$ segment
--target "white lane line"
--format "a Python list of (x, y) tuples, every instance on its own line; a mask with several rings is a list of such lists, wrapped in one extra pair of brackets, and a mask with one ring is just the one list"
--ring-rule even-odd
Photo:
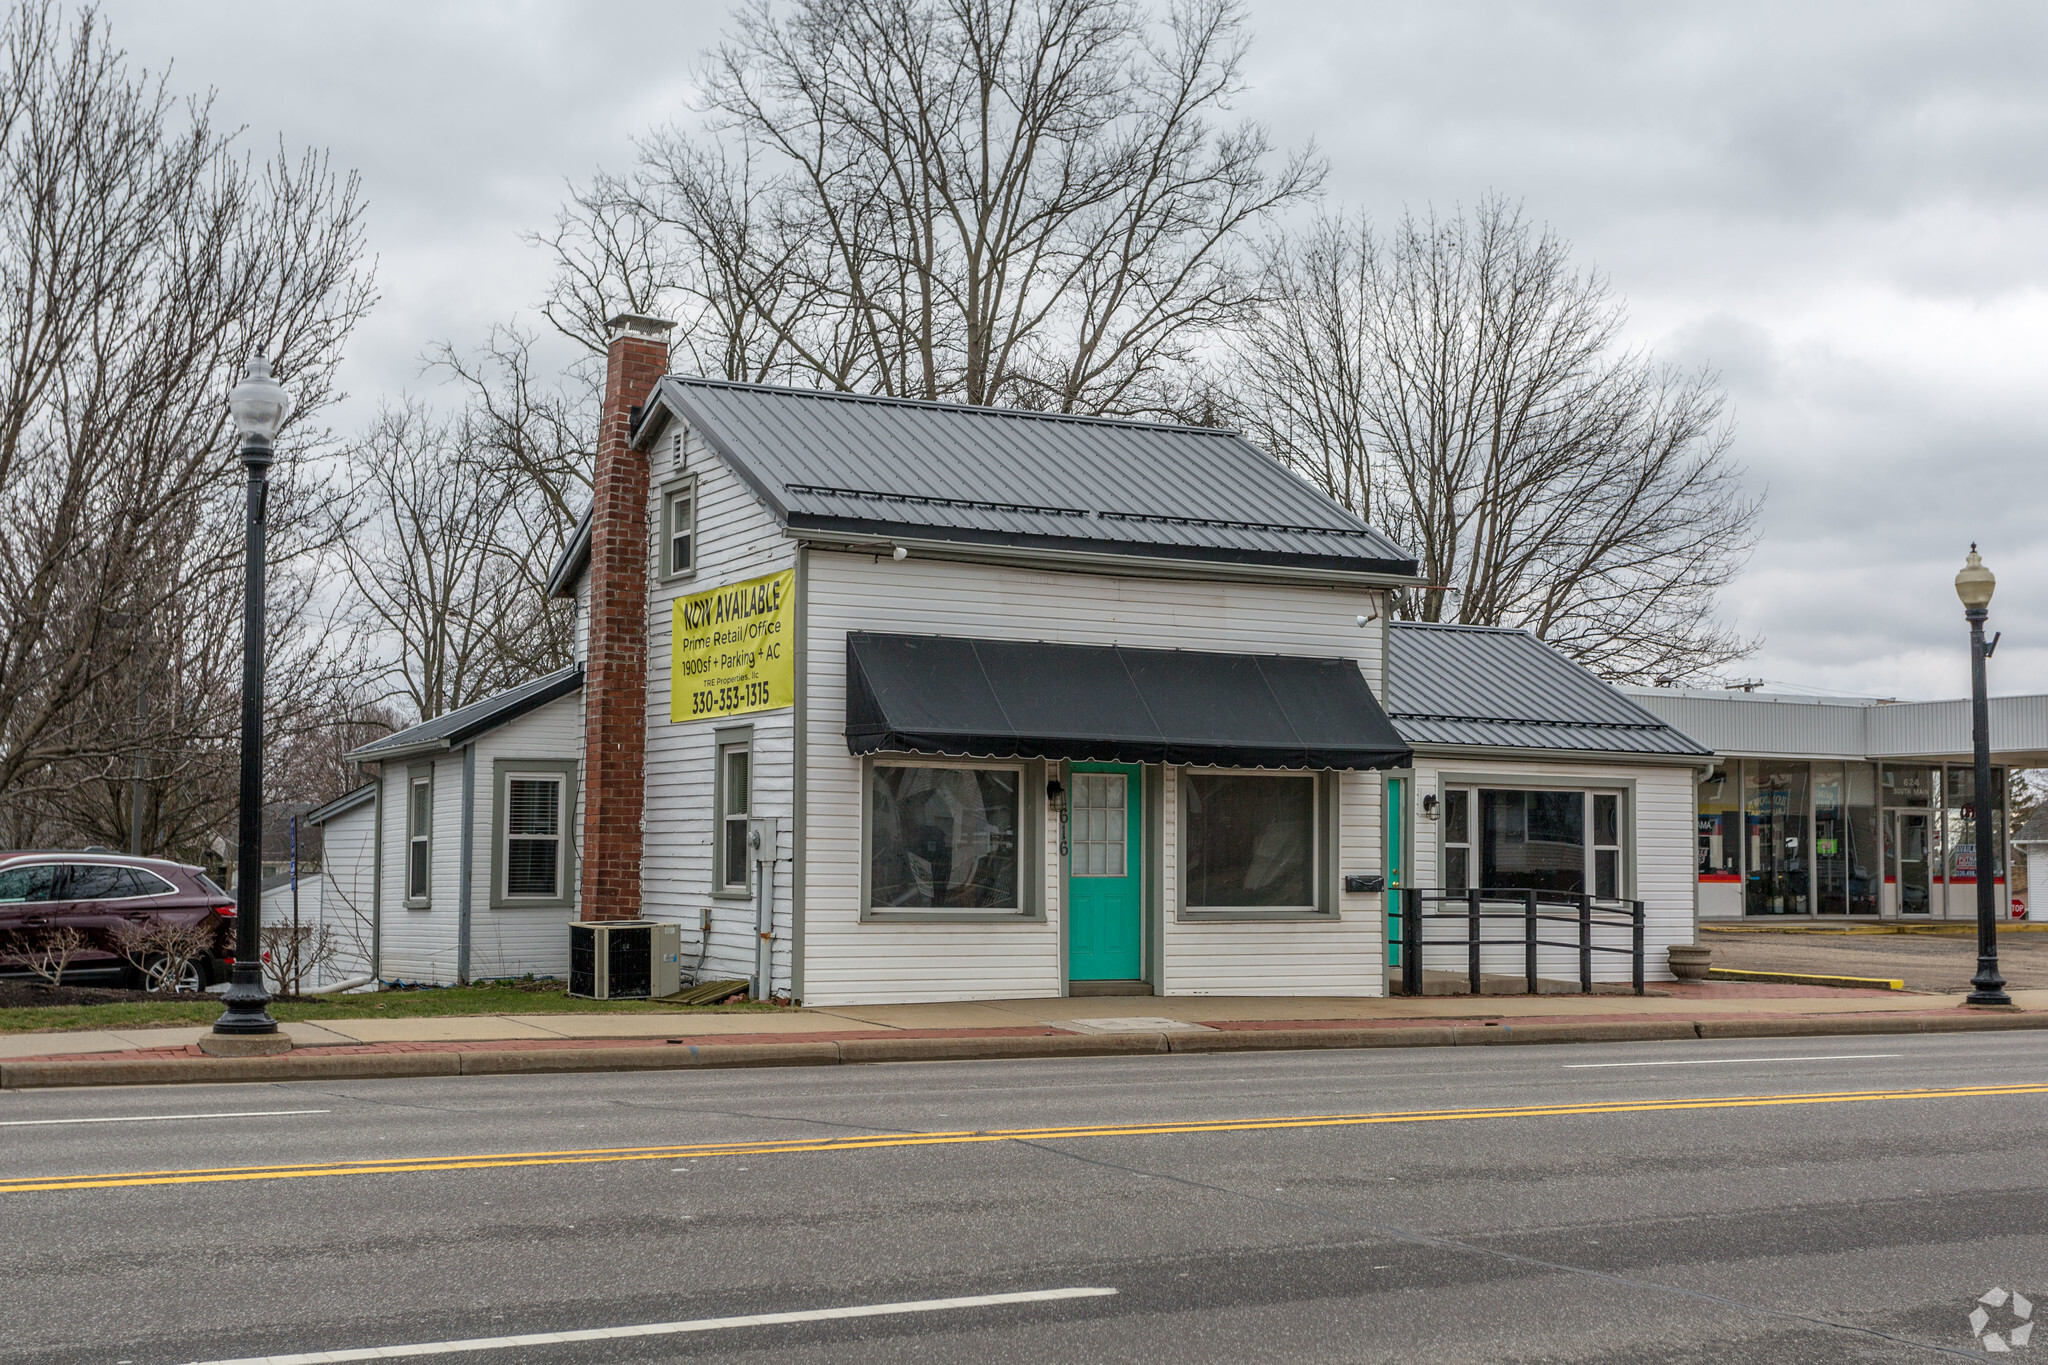
[(0, 1121), (0, 1127), (64, 1125), (98, 1123), (119, 1123), (241, 1118), (277, 1116), (317, 1115), (333, 1112), (327, 1108), (277, 1111), (254, 1111), (183, 1114), (122, 1116), (32, 1120)]
[(192, 1363), (196, 1365), (333, 1365), (338, 1362), (363, 1361), (712, 1331), (755, 1326), (790, 1324), (1114, 1296), (1118, 1290), (1105, 1287), (1070, 1288), (913, 1301), (567, 1331), (253, 1357)]
[(1712, 1065), (1717, 1064), (1747, 1064), (1876, 1059), (1896, 1059), (1904, 1054), (1833, 1054), (1813, 1056), (1699, 1059), (1572, 1064), (1565, 1064), (1563, 1069), (1594, 1069), (1624, 1067)]

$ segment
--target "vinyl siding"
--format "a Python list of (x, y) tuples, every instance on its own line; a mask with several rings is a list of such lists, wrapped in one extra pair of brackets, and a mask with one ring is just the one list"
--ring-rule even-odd
[[(575, 917), (573, 910), (490, 909), (491, 858), (494, 823), (493, 761), (498, 758), (581, 759), (583, 746), (581, 694), (555, 700), (476, 738), (472, 845), (470, 979), (519, 975), (566, 976), (568, 922)], [(411, 761), (387, 762), (383, 779), (385, 848), (382, 969), (385, 978), (445, 985), (457, 981), (461, 858), (461, 820), (464, 755), (460, 750), (434, 757), (434, 821), (430, 872), (431, 904), (418, 910), (404, 905), (407, 854), (406, 799)], [(570, 836), (572, 876), (580, 825), (572, 820)]]
[[(375, 878), (376, 802), (372, 800), (325, 822), (323, 830), (323, 867), (313, 882), (317, 890), (318, 919), (340, 948), (315, 985), (368, 973), (373, 923)], [(283, 902), (285, 914), (289, 917), (289, 893)], [(302, 879), (302, 916), (306, 885)]]
[[(755, 969), (755, 907), (753, 901), (712, 897), (714, 730), (734, 724), (753, 727), (752, 812), (780, 818), (780, 850), (774, 873), (773, 989), (786, 992), (790, 981), (794, 720), (791, 708), (679, 723), (670, 720), (670, 642), (674, 599), (794, 567), (795, 547), (746, 483), (708, 449), (686, 422), (662, 434), (654, 444), (648, 524), (658, 539), (663, 485), (674, 474), (672, 437), (681, 429), (683, 470), (696, 476), (695, 574), (689, 579), (664, 583), (659, 576), (659, 545), (650, 544), (645, 831), (642, 860), (642, 915), (648, 919), (679, 922), (688, 965), (704, 952), (703, 979), (752, 977)], [(700, 937), (701, 914), (708, 907), (713, 925), (707, 949)]]
[[(456, 979), (457, 911), (460, 845), (461, 755), (443, 755), (431, 759), (393, 760), (384, 765), (383, 815), (386, 853), (384, 871), (382, 970), (384, 979), (447, 985)], [(408, 782), (415, 763), (431, 763), (433, 778), (433, 819), (429, 877), (430, 899), (426, 908), (408, 908), (406, 900)]]
[[(1179, 903), (1177, 842), (1180, 828), (1180, 769), (1166, 769), (1164, 797), (1166, 853), (1161, 879), (1165, 907), (1161, 945), (1161, 970), (1154, 987), (1164, 995), (1296, 996), (1301, 995), (1368, 996), (1385, 994), (1383, 896), (1337, 893), (1341, 912), (1339, 921), (1178, 920), (1174, 909)], [(1338, 775), (1339, 864), (1340, 872), (1375, 872), (1380, 864), (1378, 812), (1384, 791), (1378, 773), (1349, 772)]]
[[(493, 851), (497, 829), (495, 764), (498, 759), (551, 760), (571, 759), (579, 761), (579, 788), (584, 739), (581, 693), (549, 703), (476, 739), (471, 932), (470, 975), (475, 980), (531, 974), (566, 978), (568, 969), (568, 924), (577, 917), (574, 909), (492, 908)], [(578, 868), (577, 849), (581, 837), (581, 791), (564, 846), (572, 888)], [(458, 755), (451, 762), (457, 784), (461, 779), (461, 761)], [(449, 852), (450, 858), (459, 857), (459, 848)]]
[[(1633, 788), (1631, 839), (1623, 854), (1633, 851), (1631, 897), (1646, 902), (1645, 964), (1647, 980), (1672, 980), (1665, 948), (1695, 942), (1694, 916), (1696, 812), (1696, 768), (1629, 763), (1500, 760), (1478, 753), (1468, 756), (1418, 755), (1411, 804), (1412, 849), (1410, 885), (1427, 888), (1441, 886), (1442, 822), (1419, 816), (1422, 798), (1440, 793), (1445, 772), (1504, 779), (1484, 784), (1511, 787), (1514, 777), (1564, 778), (1591, 790)], [(1524, 950), (1519, 941), (1482, 950), (1482, 970), (1519, 976), (1524, 970)], [(1578, 972), (1576, 948), (1540, 948), (1539, 973), (1546, 978), (1576, 980)], [(1625, 982), (1631, 978), (1630, 958), (1623, 953), (1595, 953), (1593, 966), (1596, 981)], [(1468, 953), (1463, 944), (1425, 949), (1425, 969), (1464, 972)], [(1544, 925), (1541, 937), (1576, 942), (1576, 927), (1561, 923)], [(1481, 931), (1488, 937), (1510, 938), (1520, 930), (1510, 922), (1493, 922)], [(1619, 930), (1596, 932), (1596, 943), (1627, 947), (1629, 935)], [(1446, 925), (1430, 935), (1448, 937), (1456, 931)]]
[[(806, 660), (808, 690), (805, 1001), (817, 1004), (1055, 996), (1064, 992), (1060, 878), (1046, 877), (1046, 922), (938, 924), (860, 922), (861, 763), (848, 752), (844, 733), (846, 633), (853, 629), (1079, 643), (1354, 658), (1378, 692), (1383, 631), (1357, 627), (1357, 616), (1374, 614), (1377, 594), (1367, 590), (1114, 577), (814, 550), (808, 558)], [(1308, 923), (1174, 923), (1171, 880), (1164, 882), (1155, 987), (1167, 993), (1260, 994), (1378, 994), (1384, 990), (1379, 896), (1345, 897), (1340, 920)], [(1378, 869), (1378, 774), (1347, 774), (1341, 780), (1343, 868), (1358, 871)], [(1048, 819), (1042, 867), (1057, 873), (1057, 822)], [(1174, 810), (1168, 791), (1166, 877), (1172, 877)]]

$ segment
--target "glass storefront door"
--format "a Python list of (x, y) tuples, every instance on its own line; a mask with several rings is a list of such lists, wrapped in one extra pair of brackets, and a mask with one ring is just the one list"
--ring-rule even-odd
[(1807, 762), (1744, 761), (1745, 913), (1751, 915), (1811, 913), (1811, 847), (1808, 833), (1811, 773)]
[(1888, 813), (1886, 880), (1895, 899), (1896, 912), (1901, 915), (1928, 916), (1933, 908), (1932, 858), (1929, 843), (1929, 816), (1924, 812), (1895, 810)]

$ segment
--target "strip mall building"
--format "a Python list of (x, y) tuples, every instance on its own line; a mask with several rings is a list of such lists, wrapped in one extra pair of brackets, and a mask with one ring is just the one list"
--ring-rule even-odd
[(1989, 702), (1995, 815), (1988, 849), (1979, 841), (1968, 701), (1898, 702), (1676, 689), (1630, 689), (1634, 700), (1713, 750), (1719, 761), (1698, 783), (1696, 855), (1701, 921), (1796, 917), (1871, 917), (1906, 921), (1975, 918), (1978, 877), (1992, 876), (2010, 912), (2007, 872), (2012, 858), (2005, 811), (2009, 769), (2048, 766), (2048, 695), (1997, 697)]

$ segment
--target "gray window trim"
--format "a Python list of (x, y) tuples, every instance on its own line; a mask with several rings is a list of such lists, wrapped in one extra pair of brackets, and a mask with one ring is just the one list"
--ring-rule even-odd
[[(1047, 921), (1045, 891), (1045, 762), (1041, 760), (992, 759), (976, 760), (905, 754), (879, 758), (868, 756), (862, 759), (860, 787), (860, 921), (879, 923), (1043, 923)], [(871, 822), (869, 818), (874, 770), (882, 766), (1019, 770), (1020, 833), (1019, 908), (1012, 910), (973, 911), (876, 908), (871, 905)]]
[[(431, 907), (434, 858), (433, 818), (435, 802), (434, 783), (436, 779), (432, 760), (408, 765), (405, 770), (405, 826), (402, 901), (406, 908), (423, 910)], [(412, 884), (412, 846), (419, 834), (414, 822), (413, 788), (422, 781), (427, 786), (426, 873), (426, 894), (414, 896)]]
[[(1471, 772), (1440, 770), (1436, 776), (1440, 803), (1442, 792), (1451, 786), (1502, 789), (1569, 789), (1589, 793), (1620, 793), (1620, 899), (1635, 899), (1638, 895), (1637, 782), (1635, 778), (1588, 774), (1576, 776), (1525, 774), (1495, 771)], [(1434, 836), (1439, 884), (1444, 854), (1443, 823), (1439, 815)], [(1471, 876), (1478, 877), (1477, 846), (1475, 841)], [(1593, 847), (1589, 823), (1587, 850), (1590, 859)], [(1475, 804), (1467, 817), (1475, 822), (1479, 815)], [(1695, 786), (1692, 797), (1696, 809), (1697, 794)], [(1590, 800), (1586, 817), (1591, 820)], [(1588, 873), (1593, 871), (1589, 860)]]
[[(1176, 880), (1176, 922), (1340, 922), (1341, 910), (1334, 888), (1338, 885), (1336, 867), (1339, 851), (1339, 788), (1335, 771), (1270, 770), (1209, 767), (1180, 768), (1175, 800), (1176, 844), (1183, 861)], [(1189, 907), (1184, 853), (1188, 846), (1188, 803), (1184, 784), (1191, 774), (1217, 774), (1252, 777), (1312, 779), (1316, 806), (1314, 824), (1317, 844), (1312, 855), (1315, 884), (1314, 909)]]
[[(697, 477), (694, 473), (669, 477), (659, 486), (659, 528), (657, 581), (666, 583), (690, 580), (696, 576), (700, 556), (697, 532), (700, 520), (697, 496)], [(670, 567), (671, 517), (675, 496), (686, 492), (690, 498), (690, 523), (691, 546), (689, 567), (680, 571), (672, 571)]]
[[(494, 910), (539, 909), (569, 909), (575, 906), (578, 881), (578, 863), (576, 841), (579, 760), (572, 759), (522, 759), (500, 758), (493, 760), (493, 778), (489, 907)], [(508, 865), (509, 817), (509, 781), (515, 776), (544, 776), (560, 778), (564, 787), (560, 810), (560, 893), (554, 897), (508, 896), (504, 888)]]
[(750, 867), (743, 869), (742, 884), (728, 884), (725, 865), (725, 826), (726, 752), (743, 746), (749, 754), (749, 815), (756, 813), (753, 796), (758, 787), (758, 769), (754, 746), (754, 727), (749, 725), (715, 727), (713, 731), (713, 797), (711, 812), (711, 897), (724, 900), (746, 901), (754, 898), (754, 877)]

